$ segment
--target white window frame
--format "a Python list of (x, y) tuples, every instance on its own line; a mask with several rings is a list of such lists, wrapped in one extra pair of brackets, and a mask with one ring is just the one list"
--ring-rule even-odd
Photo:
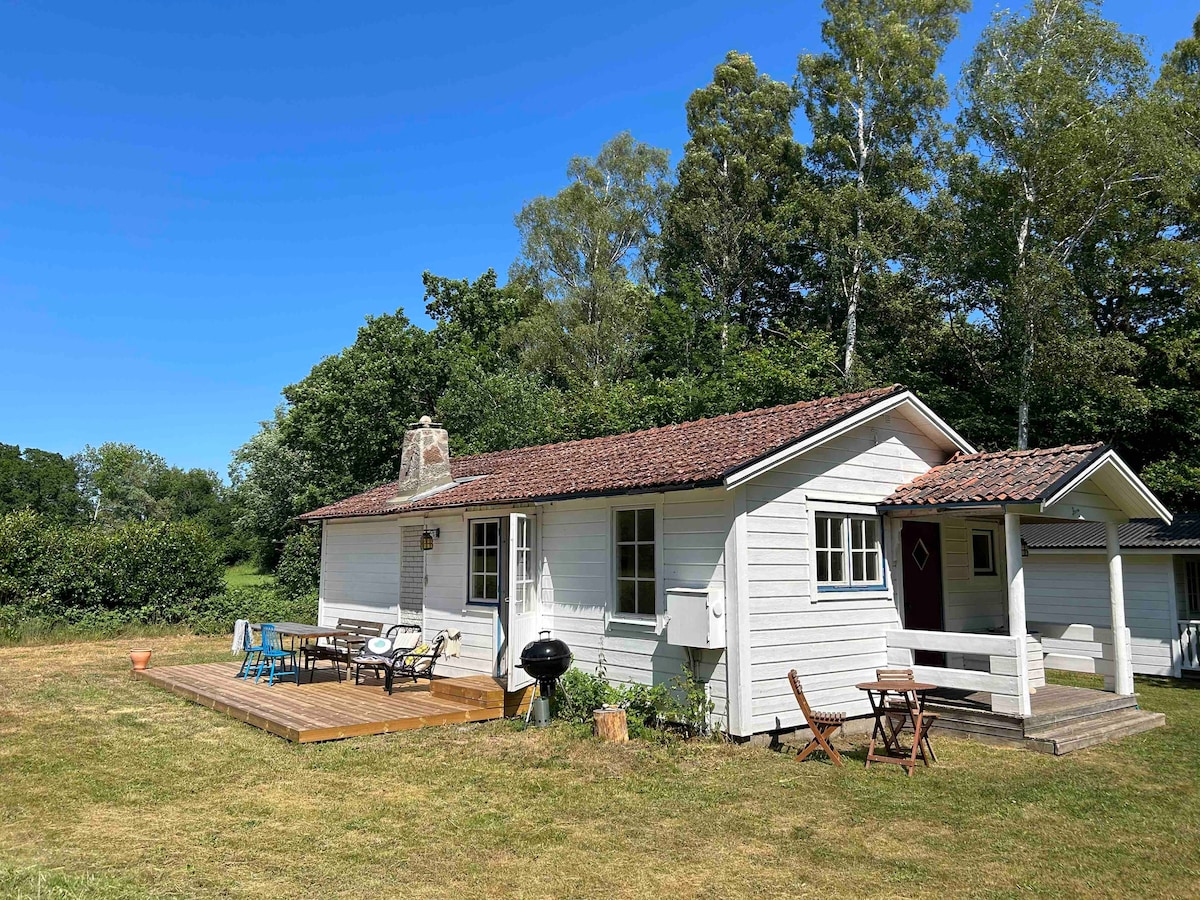
[[(814, 600), (829, 600), (891, 597), (891, 592), (888, 570), (885, 520), (874, 506), (858, 504), (816, 501), (808, 501), (808, 542), (810, 570), (811, 595)], [(843, 546), (842, 551), (845, 555), (845, 578), (839, 582), (819, 582), (817, 575), (817, 516), (838, 516), (843, 518)], [(854, 583), (853, 578), (853, 556), (851, 528), (850, 521), (868, 518), (876, 520), (878, 543), (876, 551), (878, 555), (880, 581), (867, 583)]]
[[(661, 629), (665, 606), (664, 574), (663, 505), (662, 499), (648, 496), (641, 502), (629, 502), (610, 505), (608, 519), (608, 548), (609, 552), (607, 622), (653, 628), (657, 631)], [(619, 559), (616, 529), (618, 512), (651, 508), (654, 515), (655, 580), (654, 609), (653, 614), (631, 614), (618, 611)]]
[(1196, 581), (1200, 575), (1189, 571), (1193, 567), (1200, 568), (1200, 557), (1194, 556), (1184, 556), (1182, 569), (1184, 594), (1183, 605), (1189, 619), (1195, 619), (1200, 618), (1200, 592), (1197, 588)]
[[(972, 525), (970, 529), (969, 551), (972, 578), (993, 578), (999, 576), (999, 561), (997, 553), (998, 543), (996, 529), (992, 527), (982, 527), (978, 525)], [(988, 535), (991, 560), (991, 569), (980, 569), (976, 564), (974, 541), (976, 535)]]
[[(490, 515), (467, 518), (466, 553), (467, 560), (466, 601), (467, 606), (499, 609), (504, 587), (504, 569), (506, 562), (504, 524), (505, 517)], [(497, 525), (497, 596), (495, 600), (475, 598), (473, 588), (474, 574), (474, 546), (473, 541), (474, 525), (492, 522)]]

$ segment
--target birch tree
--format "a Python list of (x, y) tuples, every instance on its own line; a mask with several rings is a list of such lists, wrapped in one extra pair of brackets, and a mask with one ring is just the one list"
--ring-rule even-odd
[[(1073, 355), (1052, 350), (1065, 333), (1087, 338), (1094, 334), (1078, 270), (1082, 260), (1112, 232), (1105, 224), (1124, 217), (1161, 189), (1170, 164), (1164, 143), (1170, 140), (1147, 97), (1150, 73), (1140, 42), (1100, 16), (1097, 5), (1081, 0), (1034, 0), (1024, 13), (999, 12), (986, 30), (963, 72), (963, 108), (958, 120), (961, 140), (971, 151), (954, 178), (954, 199), (964, 225), (960, 245), (967, 274), (959, 300), (968, 316), (979, 315), (997, 339), (1003, 391), (1011, 395), (1016, 412), (1016, 446), (1029, 447), (1032, 400), (1037, 393), (1040, 363), (1054, 359), (1066, 367)], [(1089, 354), (1077, 353), (1074, 357), (1082, 363)]]
[(822, 36), (829, 50), (799, 57), (797, 84), (812, 131), (812, 145), (805, 159), (816, 186), (809, 203), (810, 240), (822, 263), (824, 292), (844, 321), (842, 372), (848, 385), (856, 382), (862, 314), (873, 289), (879, 290), (890, 270), (902, 264), (909, 249), (908, 239), (916, 226), (919, 199), (933, 187), (933, 163), (942, 127), (940, 114), (947, 101), (946, 84), (936, 70), (946, 46), (957, 35), (958, 16), (969, 7), (967, 0), (826, 0)]

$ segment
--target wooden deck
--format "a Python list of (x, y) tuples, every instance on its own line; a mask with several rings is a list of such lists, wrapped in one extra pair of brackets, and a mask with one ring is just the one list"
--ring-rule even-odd
[(235, 677), (239, 662), (212, 663), (151, 668), (135, 675), (174, 694), (295, 742), (306, 743), (401, 731), (430, 726), (481, 721), (524, 714), (532, 697), (532, 687), (510, 695), (498, 679), (481, 675), (458, 678), (439, 678), (428, 684), (398, 686), (389, 697), (378, 680), (367, 678), (358, 687), (349, 680), (338, 683), (331, 669), (320, 669), (313, 683), (256, 683)]
[(982, 692), (938, 691), (927, 698), (927, 708), (940, 716), (933, 733), (942, 732), (1008, 746), (1018, 746), (1059, 755), (1165, 725), (1165, 715), (1138, 710), (1136, 697), (1118, 695), (1110, 692), (1053, 684), (1048, 684), (1038, 688), (1031, 698), (1031, 716), (1023, 717), (993, 712), (990, 707), (990, 695)]

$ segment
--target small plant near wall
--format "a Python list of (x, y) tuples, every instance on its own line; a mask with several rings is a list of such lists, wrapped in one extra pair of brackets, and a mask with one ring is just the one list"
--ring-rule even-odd
[(594, 675), (573, 667), (560, 680), (555, 696), (555, 717), (576, 724), (591, 724), (594, 710), (606, 705), (619, 706), (627, 711), (630, 737), (659, 737), (675, 734), (689, 739), (715, 734), (710, 719), (714, 706), (706, 691), (704, 683), (697, 680), (693, 671), (685, 664), (680, 674), (667, 682), (652, 686), (641, 684), (611, 684), (607, 678), (602, 655)]

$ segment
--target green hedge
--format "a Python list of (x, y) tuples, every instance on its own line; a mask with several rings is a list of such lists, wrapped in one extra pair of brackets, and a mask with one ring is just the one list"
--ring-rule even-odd
[(181, 621), (197, 599), (220, 593), (223, 586), (223, 570), (217, 546), (202, 526), (189, 522), (136, 522), (112, 530), (91, 526), (68, 527), (47, 521), (32, 512), (18, 512), (0, 516), (0, 607), (19, 607), (28, 615), (72, 622), (115, 614), (118, 618), (148, 623)]

